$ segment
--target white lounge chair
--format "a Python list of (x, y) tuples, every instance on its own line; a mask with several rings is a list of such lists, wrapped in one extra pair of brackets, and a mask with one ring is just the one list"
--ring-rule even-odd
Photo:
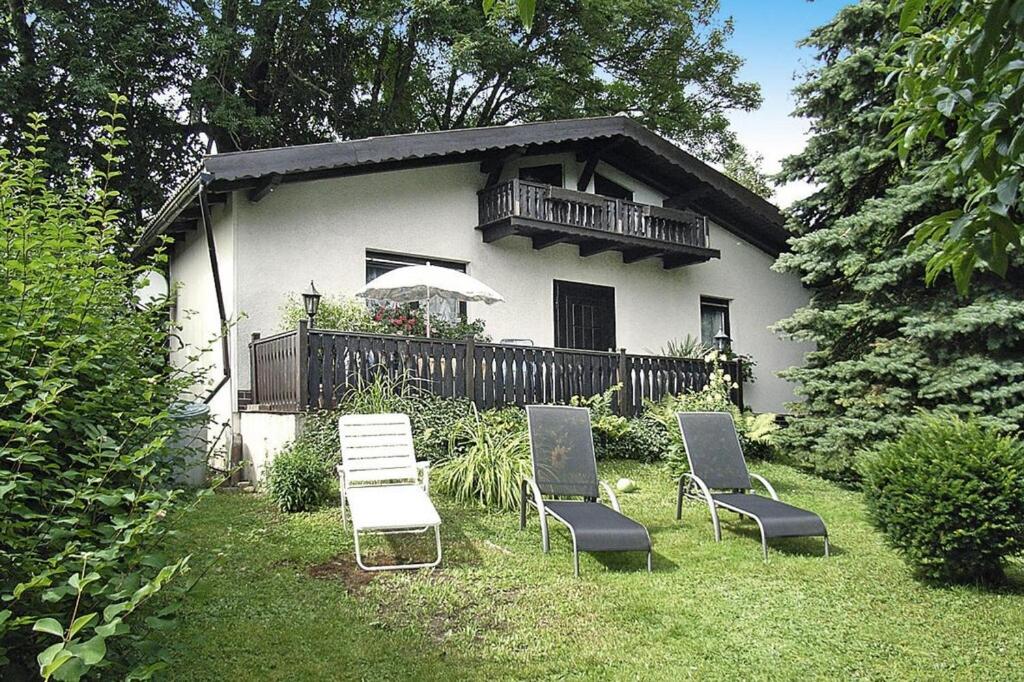
[[(409, 418), (403, 414), (374, 414), (370, 415), (344, 415), (339, 420), (339, 427), (342, 461), (338, 468), (343, 524), (347, 527), (346, 503), (351, 513), (357, 564), (366, 571), (408, 569), (438, 566), (442, 554), (439, 530), (441, 520), (429, 497), (429, 462), (416, 462)], [(359, 540), (360, 533), (390, 534), (395, 533), (423, 533), (434, 529), (436, 549), (436, 560), (426, 563), (367, 566), (362, 562)]]

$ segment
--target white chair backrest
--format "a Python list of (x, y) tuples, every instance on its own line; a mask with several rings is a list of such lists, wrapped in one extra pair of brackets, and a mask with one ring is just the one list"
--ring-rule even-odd
[(339, 430), (343, 469), (346, 485), (357, 484), (379, 484), (391, 482), (417, 482), (416, 462), (409, 418), (404, 414), (356, 414), (339, 417)]

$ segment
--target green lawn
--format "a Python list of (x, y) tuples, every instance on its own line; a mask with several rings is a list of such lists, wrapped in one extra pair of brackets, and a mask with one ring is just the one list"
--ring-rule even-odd
[[(646, 574), (642, 555), (583, 556), (580, 579), (573, 579), (569, 536), (555, 523), (550, 555), (541, 554), (537, 517), (520, 533), (516, 515), (467, 510), (435, 496), (443, 519), (444, 562), (438, 570), (367, 575), (353, 569), (351, 535), (343, 531), (336, 507), (311, 514), (281, 515), (261, 496), (222, 493), (208, 498), (182, 523), (177, 550), (192, 551), (197, 569), (219, 557), (216, 564), (197, 585), (181, 613), (180, 626), (165, 635), (173, 663), (167, 678), (176, 680), (461, 679), (785, 679), (808, 678), (1024, 679), (1024, 567), (1013, 566), (1011, 586), (997, 592), (963, 588), (934, 588), (920, 585), (868, 524), (859, 495), (777, 464), (755, 466), (774, 483), (782, 499), (820, 512), (830, 529), (834, 555), (824, 560), (819, 539), (773, 542), (768, 564), (762, 562), (755, 524), (723, 518), (723, 543), (715, 544), (706, 508), (688, 502), (682, 523), (674, 521), (674, 487), (661, 468), (614, 461), (600, 467), (606, 480), (628, 475), (640, 483), (640, 492), (620, 496), (623, 511), (649, 526), (655, 550), (654, 574)], [(394, 545), (376, 537), (366, 544), (370, 551), (423, 555), (431, 549), (424, 540)]]

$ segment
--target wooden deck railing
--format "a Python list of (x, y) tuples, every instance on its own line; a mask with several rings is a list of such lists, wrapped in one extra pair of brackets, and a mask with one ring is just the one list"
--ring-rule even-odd
[[(470, 398), (481, 409), (513, 405), (568, 402), (573, 395), (593, 396), (621, 382), (624, 386), (617, 394), (616, 411), (627, 416), (641, 413), (644, 399), (658, 400), (665, 395), (698, 390), (708, 382), (710, 366), (702, 360), (630, 354), (625, 352), (601, 352), (475, 342), (471, 339), (447, 340), (309, 329), (302, 323), (297, 330), (265, 338), (255, 335), (250, 345), (253, 407), (271, 411), (299, 411), (336, 408), (347, 392), (383, 372), (396, 379), (403, 377), (418, 389), (444, 397)], [(727, 363), (726, 371), (736, 378), (742, 375), (738, 362)], [(742, 387), (733, 392), (733, 401), (742, 406)]]
[(513, 179), (481, 191), (479, 195), (479, 222), (481, 226), (507, 218), (516, 217), (649, 239), (702, 248), (708, 248), (709, 238), (707, 222), (699, 216), (687, 212), (586, 193), (518, 179)]

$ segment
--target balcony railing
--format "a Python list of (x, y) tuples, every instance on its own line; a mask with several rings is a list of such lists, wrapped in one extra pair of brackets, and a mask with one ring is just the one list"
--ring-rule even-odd
[(688, 212), (606, 197), (518, 179), (513, 179), (483, 190), (479, 194), (479, 226), (486, 226), (506, 219), (517, 218), (594, 231), (596, 237), (605, 232), (610, 236), (624, 236), (702, 249), (710, 248), (707, 220)]

